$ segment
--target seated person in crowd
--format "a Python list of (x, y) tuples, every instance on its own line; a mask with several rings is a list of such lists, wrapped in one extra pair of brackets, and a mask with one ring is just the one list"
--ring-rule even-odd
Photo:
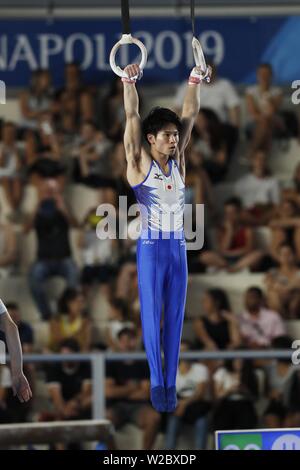
[(217, 231), (217, 238), (216, 243), (217, 247), (216, 251), (205, 251), (199, 255), (199, 259), (204, 265), (226, 270), (229, 272), (236, 272), (248, 268), (258, 268), (260, 262), (264, 256), (263, 252), (255, 248), (254, 233), (252, 228), (244, 224), (242, 214), (242, 210), (241, 201), (234, 197), (227, 200), (224, 207), (224, 218), (223, 223)]
[(24, 130), (29, 129), (37, 129), (41, 117), (45, 112), (50, 113), (54, 112), (53, 105), (53, 90), (51, 84), (51, 77), (49, 70), (41, 69), (32, 72), (29, 90), (23, 91), (20, 95), (20, 102), (19, 100), (21, 115), (21, 121), (20, 125)]
[(75, 339), (78, 343), (82, 352), (88, 352), (91, 348), (91, 319), (87, 316), (85, 299), (81, 292), (77, 289), (71, 288), (66, 288), (61, 297), (58, 303), (58, 314), (50, 320), (50, 348), (54, 351), (58, 351), (61, 342), (69, 338)]
[(202, 304), (203, 314), (194, 321), (194, 330), (196, 337), (196, 341), (195, 346), (197, 349), (216, 350), (232, 349), (236, 347), (240, 344), (240, 337), (237, 318), (231, 311), (230, 305), (226, 294), (223, 290), (216, 288), (207, 290), (203, 295)]
[[(267, 384), (267, 392), (268, 404), (264, 412), (263, 419), (263, 426), (269, 428), (292, 427), (300, 426), (300, 396), (299, 391), (300, 381), (299, 372), (291, 362), (290, 358), (279, 358), (271, 361), (266, 364)], [(272, 349), (278, 349), (291, 350), (292, 339), (288, 336), (278, 336), (272, 340)]]
[(134, 319), (130, 318), (128, 305), (125, 301), (121, 299), (114, 298), (110, 300), (109, 309), (109, 313), (106, 332), (105, 336), (106, 344), (111, 350), (118, 351), (119, 342), (118, 337), (119, 332), (126, 328), (131, 329), (135, 329)]
[[(176, 410), (168, 419), (166, 433), (166, 438), (165, 449), (175, 449), (177, 439), (182, 429), (182, 424), (189, 424), (194, 426), (195, 446), (196, 449), (206, 449), (207, 425), (207, 414), (210, 408), (210, 404), (207, 399), (207, 395), (209, 382), (209, 370), (205, 365), (198, 362), (182, 359), (179, 363), (178, 373), (176, 379), (176, 384), (178, 403)], [(181, 352), (185, 352), (189, 350), (190, 346), (188, 342), (182, 340), (181, 345)]]
[(95, 114), (93, 95), (90, 89), (83, 84), (82, 73), (79, 64), (75, 62), (70, 62), (65, 64), (64, 73), (64, 79), (65, 79), (63, 87), (55, 91), (55, 109), (56, 115), (60, 116), (67, 112), (71, 112), (78, 125), (85, 120), (89, 120), (94, 118), (94, 112)]
[(296, 262), (300, 262), (300, 225), (299, 210), (297, 204), (291, 200), (284, 200), (274, 211), (269, 226), (271, 230), (271, 246), (270, 248), (272, 256), (275, 260), (279, 262), (279, 247), (284, 243), (290, 244), (295, 249)]
[(12, 211), (17, 211), (20, 207), (23, 192), (22, 169), (22, 161), (17, 143), (16, 126), (11, 122), (6, 121), (3, 125), (2, 124), (0, 150), (0, 182), (5, 194), (9, 206)]
[(30, 290), (43, 319), (47, 320), (51, 317), (52, 313), (45, 291), (45, 282), (49, 277), (56, 276), (63, 277), (66, 281), (68, 287), (76, 287), (78, 282), (78, 277), (77, 268), (72, 258), (69, 234), (70, 226), (77, 226), (77, 222), (67, 208), (56, 180), (49, 180), (44, 186), (40, 199), (36, 208), (24, 228), (25, 233), (29, 232), (32, 228), (35, 230), (37, 237), (37, 259), (32, 266), (29, 275)]
[(41, 116), (37, 130), (34, 132), (27, 132), (25, 142), (25, 157), (26, 163), (29, 167), (42, 159), (48, 159), (56, 161), (60, 161), (62, 156), (62, 151), (59, 138), (50, 114), (45, 113)]
[[(78, 245), (81, 251), (81, 256), (83, 264), (83, 268), (81, 274), (81, 283), (85, 292), (88, 292), (92, 284), (97, 283), (102, 285), (107, 285), (110, 281), (115, 273), (115, 265), (117, 260), (118, 250), (117, 240), (108, 238), (102, 239), (98, 237), (97, 228), (103, 217), (96, 215), (97, 207), (89, 210), (85, 217), (78, 241)], [(106, 235), (110, 235), (107, 232), (107, 225), (104, 226), (102, 234), (105, 230)]]
[[(105, 384), (107, 411), (107, 417), (117, 429), (129, 422), (135, 423), (143, 432), (143, 441), (142, 448), (147, 450), (152, 449), (158, 432), (161, 421), (161, 415), (151, 407), (149, 402), (150, 396), (150, 391), (149, 370), (146, 362), (128, 360), (108, 362), (106, 370), (106, 380)], [(118, 333), (118, 339), (119, 343), (118, 348), (120, 352), (127, 353), (136, 351), (137, 345), (137, 336), (134, 330), (125, 328)]]
[(212, 424), (213, 430), (244, 429), (252, 429), (257, 427), (257, 416), (254, 403), (258, 395), (258, 383), (253, 366), (252, 361), (235, 358), (237, 359), (226, 360), (224, 364), (214, 373), (213, 377), (214, 395), (216, 402), (215, 408), (213, 411)]
[(111, 144), (103, 133), (99, 131), (93, 121), (84, 121), (81, 126), (80, 131), (80, 137), (74, 146), (74, 151), (72, 152), (74, 159), (74, 181), (80, 183), (92, 188), (100, 189), (103, 201), (115, 205), (115, 197), (116, 199), (115, 188), (116, 184), (112, 174), (111, 160), (108, 156)]
[(1, 216), (1, 206), (0, 209), (0, 218), (2, 219), (0, 222), (0, 277), (5, 277), (9, 275), (13, 267), (17, 257), (17, 245), (16, 236), (12, 226), (11, 227), (10, 223), (4, 222)]
[[(47, 380), (49, 395), (53, 408), (53, 414), (52, 418), (59, 420), (91, 419), (91, 409), (92, 397), (91, 376), (90, 365), (85, 362), (72, 362), (62, 362), (56, 363), (47, 369)], [(59, 351), (62, 354), (72, 354), (80, 352), (80, 347), (78, 342), (73, 337), (65, 340), (60, 344)]]
[(227, 143), (225, 137), (224, 129), (218, 117), (213, 110), (201, 108), (196, 120), (193, 135), (193, 141), (196, 149), (201, 157), (201, 163), (204, 169), (207, 173), (212, 183), (218, 183), (224, 179), (228, 168), (229, 158), (229, 153)]
[(270, 175), (267, 165), (267, 156), (265, 152), (261, 150), (257, 150), (251, 160), (252, 171), (244, 176), (237, 180), (234, 187), (236, 196), (240, 199), (245, 210), (244, 221), (254, 225), (263, 225), (269, 221), (274, 207), (280, 203), (280, 195), (279, 184), (277, 178)]
[(296, 204), (298, 209), (300, 209), (300, 162), (296, 167), (294, 171), (293, 181), (293, 187), (284, 189), (282, 192), (282, 199), (285, 200), (292, 201)]
[(283, 243), (278, 250), (278, 255), (279, 267), (269, 271), (265, 278), (265, 282), (267, 294), (267, 301), (269, 306), (280, 313), (285, 317), (287, 317), (287, 310), (290, 299), (290, 294), (293, 289), (300, 289), (300, 272), (296, 262), (296, 257), (294, 251), (289, 244)]
[(277, 132), (284, 130), (284, 123), (278, 113), (282, 103), (282, 92), (280, 88), (272, 85), (273, 73), (272, 68), (270, 64), (260, 64), (257, 70), (257, 84), (251, 86), (246, 89), (246, 100), (249, 122), (247, 130), (251, 136), (250, 151), (251, 156), (256, 150), (261, 149), (267, 151), (271, 150), (272, 136)]
[(240, 329), (240, 333), (243, 341), (247, 348), (254, 349), (258, 349), (268, 347), (271, 345), (272, 340), (278, 336), (285, 334), (285, 327), (282, 319), (278, 313), (265, 307), (264, 297), (263, 293), (259, 287), (250, 287), (245, 294), (245, 309), (238, 317)]

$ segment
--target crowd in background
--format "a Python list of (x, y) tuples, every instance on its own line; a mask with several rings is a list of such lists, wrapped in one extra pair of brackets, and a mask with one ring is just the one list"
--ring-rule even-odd
[[(136, 199), (126, 180), (126, 161), (122, 142), (125, 122), (122, 81), (114, 78), (105, 94), (83, 83), (79, 66), (74, 63), (65, 66), (65, 82), (62, 88), (54, 89), (49, 69), (33, 71), (30, 87), (19, 95), (21, 122), (2, 121), (0, 149), (0, 182), (9, 212), (0, 222), (0, 274), (8, 276), (18, 275), (18, 243), (23, 243), (16, 233), (16, 228), (24, 235), (34, 231), (37, 241), (36, 257), (27, 274), (28, 287), (41, 318), (49, 327), (49, 339), (40, 352), (87, 352), (101, 350), (124, 352), (143, 350), (134, 241), (97, 238), (96, 228), (101, 219), (93, 205), (81, 220), (71, 208), (64, 193), (70, 185), (83, 185), (95, 191), (99, 202), (115, 206), (119, 219), (127, 216), (119, 211), (118, 196), (127, 195), (129, 207)], [(211, 84), (201, 86), (201, 107), (186, 154), (186, 203), (205, 204), (206, 220), (205, 244), (202, 250), (188, 252), (189, 274), (223, 272), (224, 276), (245, 271), (264, 273), (263, 285), (252, 285), (244, 294), (244, 308), (242, 312), (232, 310), (226, 291), (219, 288), (206, 289), (200, 305), (193, 305), (193, 336), (182, 341), (182, 350), (202, 350), (290, 348), (292, 341), (286, 334), (285, 320), (300, 320), (300, 164), (296, 162), (291, 183), (282, 189), (278, 176), (268, 170), (273, 147), (278, 142), (300, 137), (297, 115), (283, 107), (283, 91), (273, 84), (271, 65), (261, 64), (257, 69), (257, 83), (245, 89), (242, 97), (229, 81), (219, 77), (215, 65)], [(300, 426), (300, 374), (288, 361), (237, 361), (180, 361), (177, 381), (178, 407), (168, 419), (155, 411), (149, 404), (149, 376), (147, 364), (130, 362), (112, 363), (107, 366), (105, 387), (107, 414), (117, 429), (131, 420), (143, 430), (143, 448), (153, 447), (158, 432), (164, 429), (167, 448), (175, 448), (182, 421), (195, 427), (195, 447), (204, 449), (208, 432), (217, 429)], [(49, 406), (32, 412), (32, 404), (18, 406), (11, 395), (9, 370), (0, 368), (0, 422), (17, 422), (34, 419), (45, 420), (87, 418), (91, 416), (91, 372), (85, 363), (63, 363), (48, 367), (25, 365), (34, 392), (36, 377), (41, 375), (47, 383)], [(17, 292), (13, 300), (2, 298), (19, 329), (24, 352), (36, 351), (33, 325), (24, 319)], [(219, 209), (214, 197), (214, 187), (227, 181), (229, 171), (239, 157), (247, 171), (232, 182), (232, 194)], [(97, 339), (93, 336), (94, 318), (89, 314), (94, 292), (99, 291), (109, 306), (105, 327)], [(45, 287), (48, 279), (56, 275), (65, 280), (65, 288), (59, 299), (51, 298)], [(37, 195), (36, 206), (25, 211), (22, 203), (27, 186), (33, 186)], [(264, 249), (257, 243), (255, 232), (258, 227), (269, 227), (270, 245)], [(76, 264), (70, 237), (73, 227), (78, 231), (77, 247), (83, 263), (80, 267)], [(172, 108), (179, 112), (184, 98), (185, 83), (180, 85)], [(143, 88), (139, 87), (143, 115)], [(241, 118), (242, 101), (247, 115)]]

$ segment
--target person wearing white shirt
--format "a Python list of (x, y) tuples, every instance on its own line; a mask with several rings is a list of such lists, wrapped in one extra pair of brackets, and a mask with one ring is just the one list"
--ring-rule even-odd
[(251, 136), (250, 154), (259, 149), (270, 150), (272, 138), (275, 129), (284, 129), (284, 123), (278, 114), (282, 101), (282, 92), (280, 88), (272, 85), (273, 72), (270, 64), (261, 64), (257, 69), (257, 84), (246, 88), (246, 100), (249, 123), (247, 127), (247, 131)]
[(234, 190), (237, 197), (239, 197), (242, 202), (243, 207), (247, 210), (247, 215), (249, 215), (249, 222), (260, 224), (268, 222), (271, 214), (271, 210), (280, 202), (280, 190), (278, 180), (268, 173), (266, 153), (258, 149), (255, 153), (251, 162), (252, 166), (252, 171), (242, 177), (235, 183)]
[[(176, 449), (176, 441), (181, 428), (182, 423), (192, 424), (194, 426), (195, 446), (198, 449), (205, 449), (206, 436), (207, 430), (207, 419), (206, 415), (209, 410), (210, 405), (207, 399), (207, 390), (209, 379), (209, 372), (207, 367), (203, 364), (181, 360), (179, 364), (176, 381), (176, 388), (178, 399), (178, 405), (175, 411), (168, 419), (166, 434), (166, 449)], [(181, 344), (181, 352), (187, 351), (190, 348), (188, 342), (183, 341)]]

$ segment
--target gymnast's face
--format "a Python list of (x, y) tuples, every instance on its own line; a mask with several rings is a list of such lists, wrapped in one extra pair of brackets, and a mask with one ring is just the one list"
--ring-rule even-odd
[(167, 124), (164, 128), (159, 131), (155, 137), (153, 134), (148, 134), (148, 139), (152, 149), (163, 155), (172, 156), (174, 155), (178, 146), (179, 138), (179, 132), (177, 128), (174, 124)]

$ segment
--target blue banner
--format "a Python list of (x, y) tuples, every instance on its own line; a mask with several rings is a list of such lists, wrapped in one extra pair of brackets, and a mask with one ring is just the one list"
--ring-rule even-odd
[[(63, 84), (63, 66), (65, 62), (76, 61), (81, 63), (86, 83), (101, 83), (111, 79), (112, 73), (109, 64), (109, 54), (113, 45), (120, 37), (121, 19), (112, 18), (98, 19), (56, 19), (51, 22), (44, 20), (0, 20), (0, 79), (5, 81), (7, 86), (22, 87), (28, 85), (31, 71), (37, 68), (50, 68), (56, 86)], [(268, 62), (272, 64), (276, 82), (290, 84), (294, 80), (300, 79), (299, 43), (300, 17), (280, 17), (248, 18), (197, 18), (196, 27), (206, 56), (216, 62), (219, 67), (219, 74), (230, 79), (236, 83), (253, 83), (255, 79), (255, 68), (261, 62)], [(156, 83), (177, 82), (185, 79), (194, 63), (191, 46), (191, 28), (189, 19), (179, 18), (141, 18), (132, 20), (133, 34), (145, 43), (149, 56), (144, 76), (144, 83)], [(117, 62), (122, 66), (137, 59), (138, 50), (133, 46), (121, 48)]]

